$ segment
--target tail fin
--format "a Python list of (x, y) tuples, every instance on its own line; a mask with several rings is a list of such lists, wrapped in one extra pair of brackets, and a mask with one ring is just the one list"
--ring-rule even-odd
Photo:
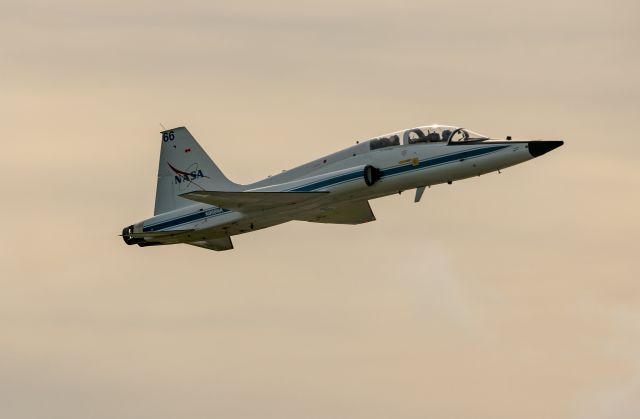
[(206, 190), (223, 191), (240, 191), (240, 186), (228, 180), (185, 127), (179, 127), (161, 132), (162, 137), (154, 215), (162, 213), (193, 204), (190, 200), (177, 196), (189, 192)]

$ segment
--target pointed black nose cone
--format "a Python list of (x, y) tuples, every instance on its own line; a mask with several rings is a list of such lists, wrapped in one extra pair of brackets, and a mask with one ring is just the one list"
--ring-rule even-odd
[(564, 141), (530, 141), (528, 144), (528, 148), (530, 153), (533, 157), (537, 157), (542, 155), (564, 144)]

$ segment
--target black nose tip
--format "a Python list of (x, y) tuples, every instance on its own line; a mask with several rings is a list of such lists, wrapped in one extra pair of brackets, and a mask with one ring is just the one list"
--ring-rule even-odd
[(542, 155), (564, 144), (564, 141), (530, 141), (528, 144), (528, 148), (530, 153), (533, 157), (537, 157)]

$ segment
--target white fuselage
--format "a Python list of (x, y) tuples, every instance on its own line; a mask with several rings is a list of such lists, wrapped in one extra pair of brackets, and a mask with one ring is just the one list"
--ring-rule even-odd
[[(152, 217), (136, 225), (147, 232), (155, 232), (179, 230), (197, 230), (204, 239), (235, 235), (279, 224), (295, 219), (295, 214), (313, 209), (328, 202), (344, 202), (369, 200), (411, 189), (464, 179), (495, 171), (529, 160), (534, 157), (529, 151), (528, 142), (490, 141), (455, 143), (425, 143), (398, 145), (372, 150), (367, 142), (361, 143), (244, 187), (244, 192), (329, 192), (320, 200), (315, 200), (290, 209), (278, 209), (248, 212), (234, 211), (204, 204), (197, 203)], [(362, 174), (363, 168), (371, 166), (379, 170), (379, 179), (369, 187)]]

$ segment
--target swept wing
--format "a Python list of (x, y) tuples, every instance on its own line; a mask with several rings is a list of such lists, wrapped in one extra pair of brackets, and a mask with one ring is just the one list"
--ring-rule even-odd
[(241, 211), (248, 211), (263, 210), (299, 204), (319, 197), (326, 196), (327, 192), (239, 192), (217, 191), (195, 191), (179, 195), (181, 197), (222, 208)]
[(364, 223), (376, 220), (368, 201), (362, 201), (344, 204), (323, 206), (310, 212), (305, 213), (301, 216), (296, 216), (296, 220), (320, 223), (343, 224), (350, 224), (352, 225)]

